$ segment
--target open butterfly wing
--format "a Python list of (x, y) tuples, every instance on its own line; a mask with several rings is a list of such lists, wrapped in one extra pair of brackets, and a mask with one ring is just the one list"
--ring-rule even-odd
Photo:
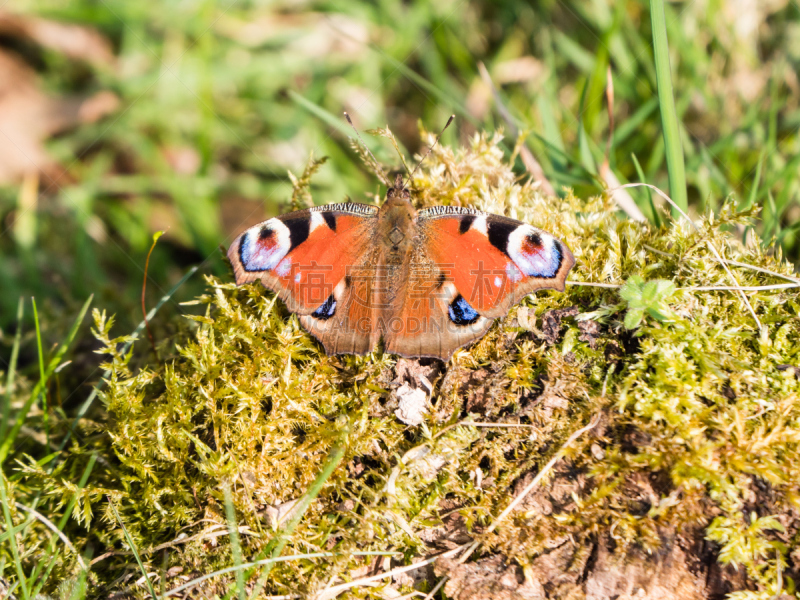
[(243, 232), (228, 249), (228, 257), (233, 266), (237, 285), (260, 280), (265, 287), (275, 292), (291, 311), (303, 315), (309, 315), (321, 308), (328, 301), (337, 285), (344, 280), (349, 268), (362, 262), (365, 252), (372, 244), (378, 209), (369, 205), (344, 203), (306, 209), (270, 219)]
[(539, 289), (564, 290), (567, 274), (575, 262), (573, 255), (563, 243), (548, 233), (516, 220), (467, 208), (455, 207), (435, 207), (419, 211), (419, 235), (431, 258), (445, 272), (467, 305), (482, 316), (492, 318), (501, 316), (526, 295)]

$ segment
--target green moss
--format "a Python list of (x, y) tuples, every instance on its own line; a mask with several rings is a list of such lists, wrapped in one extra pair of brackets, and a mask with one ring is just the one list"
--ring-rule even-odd
[[(347, 420), (347, 453), (292, 535), (285, 554), (335, 549), (341, 558), (283, 563), (273, 568), (267, 588), (271, 593), (309, 592), (368, 563), (347, 553), (354, 550), (396, 550), (409, 559), (427, 552), (424, 539), (453, 510), (463, 516), (466, 532), (477, 536), (509, 502), (520, 479), (543, 466), (571, 433), (602, 412), (601, 425), (576, 443), (547, 485), (562, 485), (547, 498), (541, 493), (484, 539), (483, 553), (499, 551), (525, 566), (566, 535), (578, 544), (610, 531), (620, 556), (633, 549), (655, 551), (663, 542), (663, 530), (702, 531), (722, 549), (718, 560), (744, 567), (754, 589), (772, 595), (790, 553), (798, 551), (796, 513), (800, 496), (800, 409), (797, 371), (783, 366), (800, 364), (800, 303), (793, 288), (746, 293), (764, 328), (760, 332), (736, 292), (696, 291), (693, 287), (728, 286), (733, 282), (707, 249), (710, 241), (729, 259), (788, 275), (791, 267), (757, 247), (742, 246), (728, 232), (749, 218), (728, 208), (701, 220), (699, 233), (680, 221), (659, 229), (619, 217), (608, 198), (545, 198), (514, 174), (497, 145), (499, 137), (476, 136), (465, 149), (436, 148), (415, 181), (419, 205), (463, 204), (525, 220), (562, 238), (577, 256), (571, 282), (626, 283), (624, 290), (569, 285), (565, 293), (545, 292), (527, 298), (475, 345), (458, 351), (435, 380), (434, 411), (424, 427), (407, 427), (396, 419), (390, 405), (396, 358), (379, 352), (363, 357), (328, 357), (274, 296), (255, 285), (239, 288), (228, 282), (208, 277), (208, 293), (196, 301), (208, 307), (168, 361), (135, 369), (116, 350), (123, 339), (111, 339), (112, 320), (95, 311), (96, 332), (104, 345), (112, 375), (102, 397), (108, 417), (92, 447), (76, 448), (73, 460), (79, 466), (92, 450), (110, 458), (96, 472), (79, 506), (96, 539), (122, 549), (122, 533), (104, 498), (110, 495), (145, 560), (159, 572), (163, 556), (146, 551), (182, 535), (225, 530), (224, 484), (230, 483), (245, 561), (265, 550), (274, 534), (274, 508), (301, 497), (318, 475)], [(171, 547), (168, 564), (199, 575), (233, 564), (228, 537), (201, 536)], [(772, 276), (733, 265), (739, 284), (754, 286), (780, 282)], [(111, 581), (130, 561), (128, 556), (111, 556), (95, 570)], [(469, 405), (474, 421), (527, 424), (523, 428), (448, 427), (468, 416)], [(554, 327), (550, 311), (577, 306)], [(58, 478), (48, 481), (53, 495), (69, 494)], [(205, 593), (225, 590), (233, 575)], [(535, 507), (536, 498), (548, 500), (550, 510)]]

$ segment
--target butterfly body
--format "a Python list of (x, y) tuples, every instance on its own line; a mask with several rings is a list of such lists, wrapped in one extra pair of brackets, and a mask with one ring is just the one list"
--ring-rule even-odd
[(239, 284), (257, 280), (276, 293), (299, 318), (302, 326), (320, 340), (328, 354), (363, 354), (372, 351), (382, 338), (387, 352), (406, 356), (428, 356), (447, 360), (456, 349), (483, 336), (494, 320), (535, 289), (564, 289), (566, 276), (575, 260), (564, 244), (552, 236), (523, 222), (467, 208), (435, 207), (417, 211), (411, 202), (410, 193), (398, 177), (381, 207), (351, 203), (315, 207), (271, 219), (243, 232), (227, 251)]

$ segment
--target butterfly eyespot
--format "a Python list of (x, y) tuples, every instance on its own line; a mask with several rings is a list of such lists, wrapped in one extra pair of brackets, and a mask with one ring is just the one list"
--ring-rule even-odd
[(560, 270), (564, 254), (560, 242), (551, 236), (537, 231), (529, 226), (520, 227), (509, 236), (507, 253), (525, 276), (548, 279), (554, 278)]
[(316, 318), (321, 320), (325, 320), (329, 319), (334, 316), (337, 304), (336, 300), (332, 293), (325, 302), (316, 310), (311, 315)]
[(478, 312), (468, 304), (468, 302), (459, 294), (450, 304), (448, 308), (448, 313), (451, 321), (457, 325), (468, 325), (476, 322), (480, 316)]
[(271, 219), (264, 224), (248, 230), (241, 236), (238, 248), (239, 259), (244, 270), (250, 272), (259, 272), (273, 269), (284, 257), (290, 244), (290, 235), (286, 227), (276, 219)]
[(522, 249), (526, 254), (529, 254), (538, 251), (542, 248), (542, 240), (539, 234), (535, 232), (533, 232), (526, 237)]

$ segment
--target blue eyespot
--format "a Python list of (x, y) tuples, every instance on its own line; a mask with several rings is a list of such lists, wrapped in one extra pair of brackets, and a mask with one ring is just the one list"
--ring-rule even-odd
[(312, 313), (312, 317), (322, 320), (327, 320), (334, 316), (336, 308), (337, 303), (333, 295), (330, 295), (326, 301), (317, 310)]
[(479, 313), (472, 308), (462, 296), (458, 295), (449, 306), (448, 309), (449, 316), (452, 322), (458, 325), (467, 325), (476, 322), (479, 317)]

